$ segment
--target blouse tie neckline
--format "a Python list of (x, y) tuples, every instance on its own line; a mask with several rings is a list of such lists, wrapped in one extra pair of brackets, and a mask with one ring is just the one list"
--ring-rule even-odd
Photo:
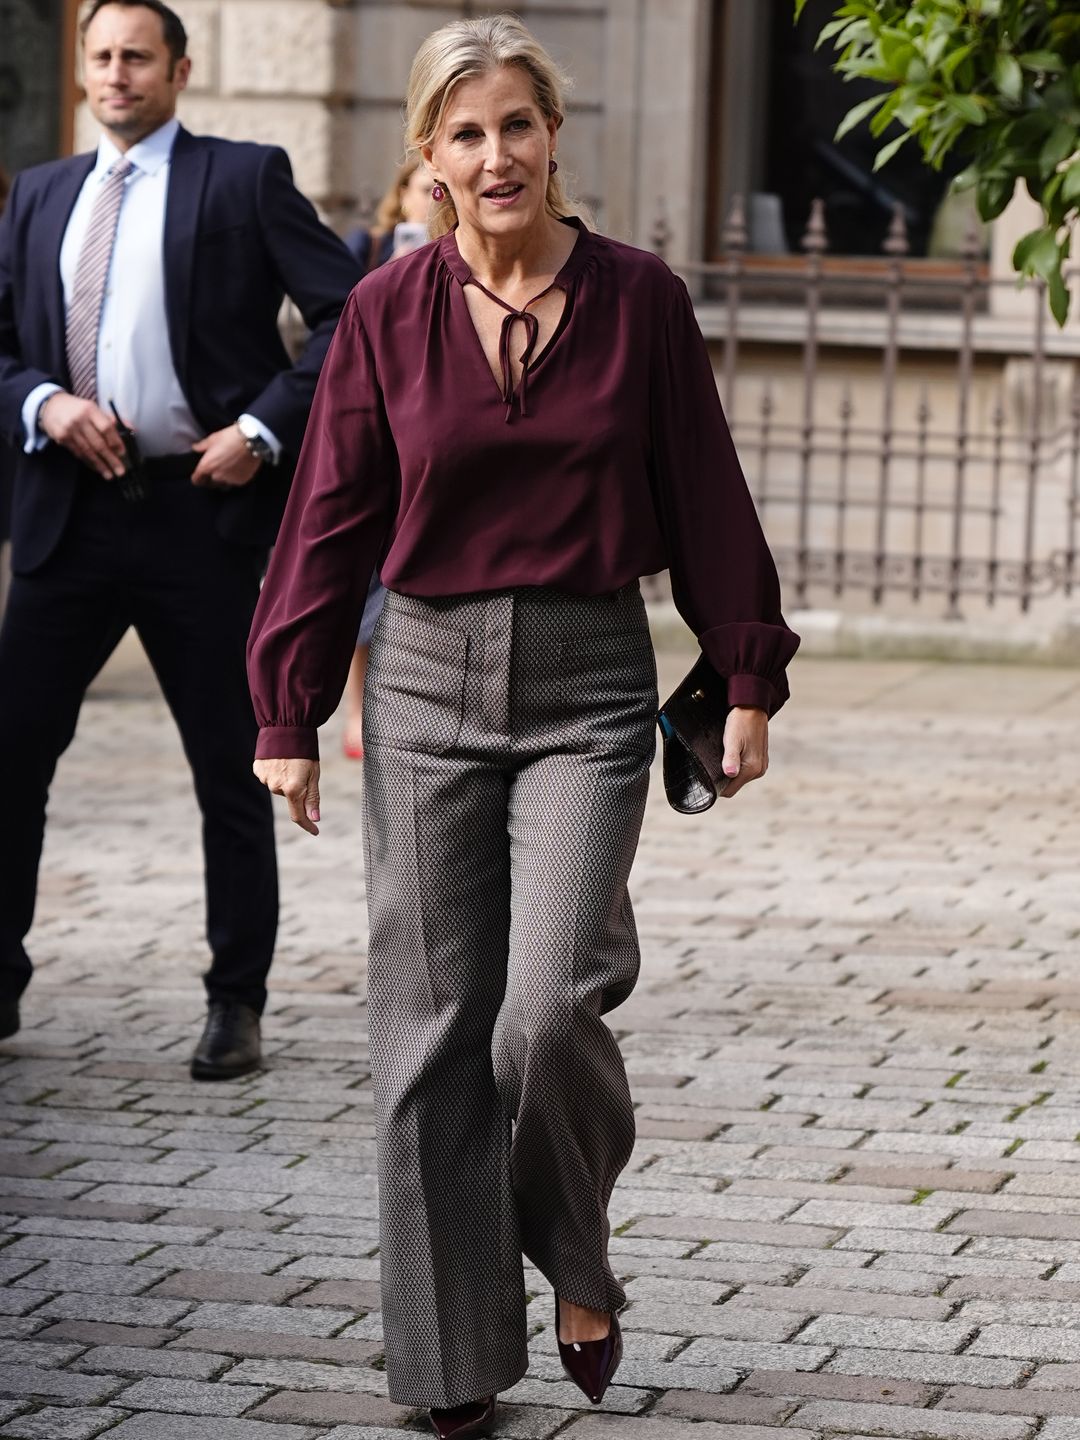
[[(500, 333), (499, 355), (502, 385), (502, 398), (506, 406), (504, 423), (510, 423), (515, 395), (518, 402), (520, 416), (527, 417), (527, 382), (530, 368), (539, 334), (539, 320), (527, 307), (519, 310), (486, 287), (471, 275), (467, 282), (475, 285), (486, 296), (508, 312), (504, 318)], [(526, 327), (526, 344), (518, 359), (522, 366), (521, 380), (515, 393), (510, 349), (513, 326), (520, 320)], [(529, 301), (528, 305), (534, 304), (559, 285), (557, 279)]]

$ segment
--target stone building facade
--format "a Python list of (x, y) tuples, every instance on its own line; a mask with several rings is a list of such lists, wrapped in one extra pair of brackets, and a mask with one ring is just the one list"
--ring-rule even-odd
[[(451, 17), (478, 13), (480, 7), (399, 0), (338, 4), (317, 0), (177, 0), (175, 7), (189, 30), (193, 78), (181, 106), (181, 120), (192, 130), (281, 144), (289, 151), (298, 183), (332, 222), (342, 224), (371, 210), (402, 154), (402, 100), (412, 56), (423, 37)], [(703, 123), (702, 45), (698, 36), (707, 7), (699, 0), (562, 0), (517, 8), (574, 79), (570, 112), (560, 144), (560, 160), (575, 192), (607, 232), (644, 243), (663, 198), (672, 230), (685, 242), (701, 223), (698, 180)], [(94, 124), (81, 106), (75, 123), (75, 149), (93, 144)]]
[[(961, 307), (964, 286), (976, 271), (955, 224), (943, 224), (945, 181), (927, 175), (913, 154), (906, 173), (872, 174), (872, 155), (831, 144), (837, 115), (854, 97), (837, 92), (825, 58), (814, 58), (813, 35), (834, 0), (809, 0), (802, 36), (791, 28), (792, 0), (534, 0), (515, 7), (575, 81), (559, 157), (572, 189), (605, 232), (641, 245), (663, 244), (665, 257), (687, 277), (721, 379), (732, 313), (725, 292), (725, 243), (733, 198), (747, 196), (737, 382), (726, 395), (748, 471), (763, 501), (770, 538), (792, 554), (840, 533), (837, 505), (849, 507), (841, 528), (856, 561), (881, 560), (881, 536), (905, 554), (916, 523), (928, 556), (940, 568), (962, 537), (988, 575), (1023, 562), (1025, 515), (1042, 558), (1071, 542), (1080, 520), (1080, 318), (1044, 333), (1038, 365), (1033, 365), (1034, 305), (1011, 284), (1011, 247), (1039, 213), (1021, 198), (977, 245), (978, 299), (966, 380)], [(173, 0), (189, 31), (193, 73), (180, 118), (193, 131), (281, 144), (291, 157), (298, 184), (340, 231), (369, 216), (402, 154), (402, 100), (412, 56), (424, 35), (451, 18), (485, 12), (475, 0)], [(0, 162), (6, 147), (19, 163), (94, 144), (95, 129), (74, 85), (76, 0), (0, 0), (0, 32), (16, 40), (0, 52)], [(797, 282), (779, 297), (754, 287), (778, 266), (797, 269), (810, 196), (823, 190), (831, 280), (848, 270), (865, 289), (861, 300), (823, 290), (809, 366), (807, 294)], [(882, 247), (893, 211), (906, 213), (915, 274), (934, 274), (940, 297), (923, 306), (910, 286), (891, 363), (888, 354), (887, 289), (871, 289), (889, 273)], [(915, 447), (928, 396), (947, 454), (932, 466), (899, 452), (888, 486), (892, 513), (882, 525), (876, 446)], [(909, 607), (927, 597), (837, 591), (831, 581), (805, 590), (807, 603)], [(837, 423), (871, 434), (840, 502), (836, 497)], [(796, 435), (787, 462), (772, 453), (770, 475), (758, 474), (770, 427), (787, 423)], [(41, 57), (50, 47), (58, 59), (51, 100), (40, 77), (9, 56)], [(807, 375), (813, 373), (815, 414), (806, 419)], [(990, 527), (999, 559), (983, 554)], [(51, 130), (41, 119), (49, 102), (54, 106)], [(994, 446), (1008, 458), (993, 472)], [(999, 601), (991, 585), (980, 601)]]

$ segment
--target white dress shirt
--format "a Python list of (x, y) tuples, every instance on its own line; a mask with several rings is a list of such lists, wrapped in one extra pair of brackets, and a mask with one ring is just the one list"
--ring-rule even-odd
[[(79, 256), (101, 184), (116, 161), (125, 157), (134, 167), (126, 179), (99, 324), (97, 359), (97, 399), (107, 412), (112, 401), (123, 420), (136, 431), (141, 451), (146, 456), (180, 454), (206, 435), (193, 414), (176, 372), (169, 343), (163, 253), (165, 212), (171, 155), (180, 124), (175, 117), (130, 148), (124, 156), (107, 136), (100, 137), (95, 165), (81, 188), (64, 233), (59, 261), (66, 311), (71, 299)], [(48, 442), (36, 423), (43, 400), (62, 387), (49, 383), (37, 386), (26, 398), (22, 412), (28, 452)], [(281, 447), (275, 435), (253, 417), (249, 418), (278, 458)]]

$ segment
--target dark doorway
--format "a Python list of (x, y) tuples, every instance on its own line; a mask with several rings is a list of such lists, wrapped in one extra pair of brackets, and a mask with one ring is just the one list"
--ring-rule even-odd
[(904, 206), (912, 254), (925, 255), (934, 218), (952, 175), (927, 168), (917, 144), (909, 143), (878, 173), (873, 171), (874, 156), (885, 140), (876, 140), (864, 123), (836, 143), (834, 135), (848, 109), (883, 88), (869, 81), (846, 82), (831, 69), (836, 55), (830, 42), (815, 51), (817, 36), (839, 8), (836, 0), (809, 0), (798, 27), (791, 24), (792, 0), (773, 0), (777, 13), (772, 33), (766, 189), (780, 196), (788, 246), (797, 249), (808, 218), (812, 198), (819, 196), (825, 199), (830, 252), (860, 256), (880, 254), (896, 203)]
[(71, 119), (74, 99), (72, 40), (74, 7), (69, 0), (0, 0), (0, 164), (11, 173), (69, 152), (71, 143)]

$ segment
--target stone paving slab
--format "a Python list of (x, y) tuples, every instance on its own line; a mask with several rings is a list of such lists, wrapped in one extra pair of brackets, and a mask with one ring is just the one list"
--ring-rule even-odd
[[(792, 704), (776, 723), (767, 783), (696, 821), (673, 814), (654, 785), (633, 884), (645, 959), (638, 991), (613, 1017), (638, 1109), (638, 1146), (612, 1201), (614, 1267), (627, 1284), (626, 1361), (600, 1412), (584, 1406), (557, 1366), (547, 1286), (529, 1266), (532, 1370), (501, 1404), (498, 1435), (532, 1440), (1077, 1440), (1080, 1435), (1080, 856), (1080, 674), (986, 666), (796, 661)], [(127, 645), (95, 687), (54, 787), (24, 1031), (0, 1047), (0, 1440), (379, 1440), (424, 1429), (423, 1418), (386, 1400), (379, 1307), (373, 1113), (367, 1048), (359, 768), (341, 757), (336, 722), (325, 732), (324, 831), (316, 843), (280, 823), (283, 923), (265, 1032), (268, 1069), (229, 1086), (194, 1085), (185, 1066), (201, 1018), (202, 922), (198, 825), (178, 741), (144, 664)], [(680, 677), (686, 657), (661, 656), (662, 687)]]

